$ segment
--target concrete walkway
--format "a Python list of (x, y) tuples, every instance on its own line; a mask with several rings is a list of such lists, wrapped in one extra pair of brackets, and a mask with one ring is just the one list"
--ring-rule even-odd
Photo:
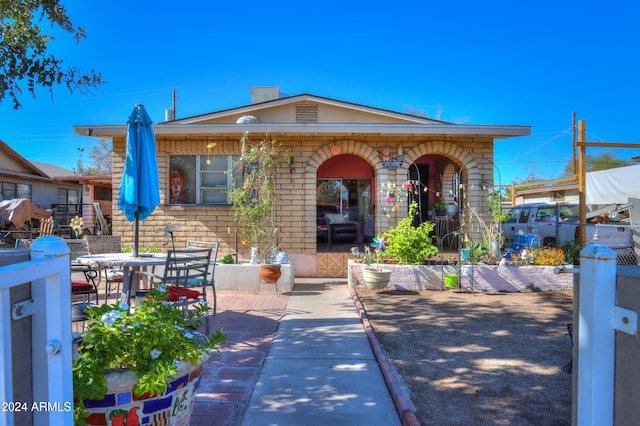
[(220, 353), (214, 354), (205, 367), (190, 425), (326, 425), (401, 425), (400, 419), (385, 380), (386, 368), (380, 369), (360, 316), (345, 280), (316, 280), (296, 280), (294, 292), (277, 295), (272, 291), (262, 291), (257, 295), (252, 292), (221, 291), (218, 296), (218, 314), (211, 321), (211, 327), (223, 329), (229, 340), (220, 347)]

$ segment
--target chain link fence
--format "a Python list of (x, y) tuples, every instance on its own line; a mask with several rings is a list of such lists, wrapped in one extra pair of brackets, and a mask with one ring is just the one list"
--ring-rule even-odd
[(598, 224), (558, 223), (557, 231), (555, 242), (551, 244), (561, 248), (566, 252), (573, 249), (575, 256), (579, 256), (579, 251), (583, 246), (597, 244), (606, 246), (612, 248), (618, 256), (617, 265), (638, 265), (640, 262), (640, 226), (634, 226), (623, 224)]

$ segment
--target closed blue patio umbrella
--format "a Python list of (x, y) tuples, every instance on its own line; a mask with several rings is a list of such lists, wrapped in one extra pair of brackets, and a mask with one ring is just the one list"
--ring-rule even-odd
[(143, 220), (149, 216), (160, 202), (158, 170), (156, 152), (156, 144), (152, 126), (152, 122), (143, 105), (137, 104), (127, 120), (128, 127), (126, 145), (126, 155), (118, 201), (118, 206), (125, 214), (128, 221), (135, 223), (134, 232), (134, 242), (133, 255), (138, 257), (139, 220)]

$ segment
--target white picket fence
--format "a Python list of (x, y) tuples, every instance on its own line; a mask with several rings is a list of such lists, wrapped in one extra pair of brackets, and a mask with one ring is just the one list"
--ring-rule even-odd
[[(0, 340), (2, 344), (0, 351), (0, 401), (3, 405), (0, 411), (0, 425), (14, 426), (14, 415), (18, 410), (30, 412), (33, 417), (33, 425), (73, 425), (72, 353), (70, 272), (69, 247), (58, 237), (50, 236), (37, 239), (31, 246), (31, 260), (0, 267)], [(33, 380), (32, 401), (14, 401), (14, 383), (22, 378), (13, 376), (12, 367), (11, 323), (30, 314), (32, 323), (31, 329)], [(31, 282), (31, 299), (10, 303), (10, 288)], [(21, 336), (12, 336), (15, 340)]]

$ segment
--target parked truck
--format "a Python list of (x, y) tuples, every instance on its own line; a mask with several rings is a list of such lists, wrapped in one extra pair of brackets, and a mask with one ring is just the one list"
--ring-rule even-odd
[(534, 238), (537, 243), (543, 246), (561, 246), (568, 242), (580, 243), (584, 231), (586, 245), (595, 243), (610, 247), (618, 254), (619, 264), (637, 264), (633, 247), (630, 223), (624, 219), (612, 220), (609, 215), (625, 207), (601, 211), (610, 213), (608, 214), (592, 211), (587, 216), (588, 222), (580, 225), (579, 218), (579, 205), (574, 203), (549, 203), (540, 202), (517, 205), (509, 210), (507, 221), (502, 224), (506, 247), (512, 247), (520, 236), (529, 236)]

